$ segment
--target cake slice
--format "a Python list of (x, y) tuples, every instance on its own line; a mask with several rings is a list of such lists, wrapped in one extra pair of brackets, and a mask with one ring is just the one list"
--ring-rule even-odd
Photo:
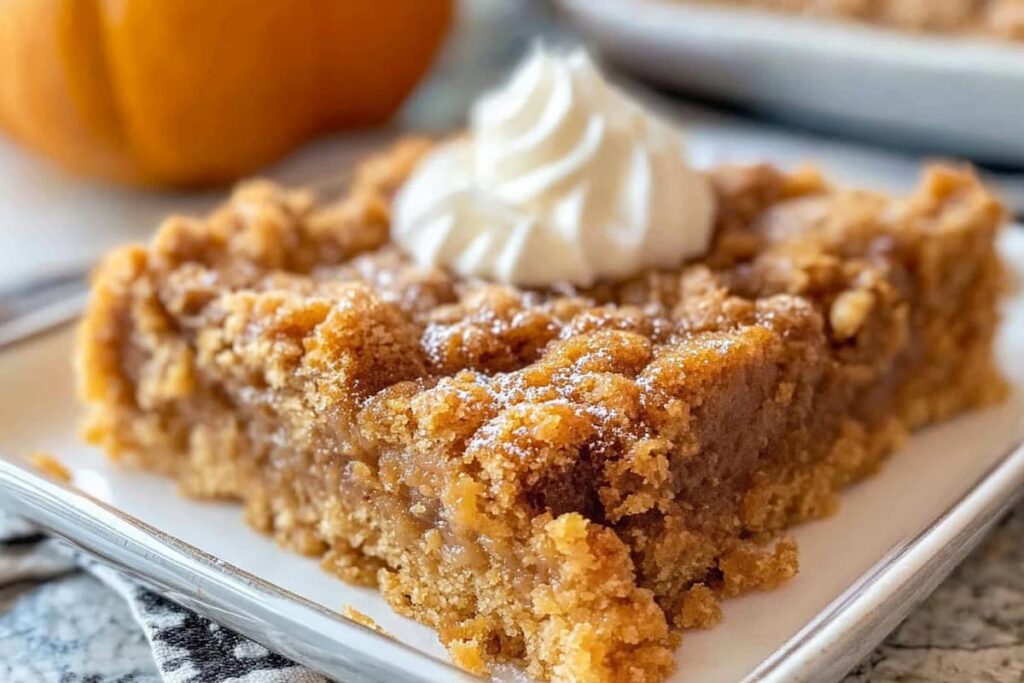
[(458, 664), (479, 673), (495, 662), (512, 662), (539, 680), (658, 681), (669, 675), (681, 631), (715, 624), (721, 598), (776, 586), (797, 572), (797, 549), (782, 533), (788, 526), (831, 513), (841, 486), (871, 473), (911, 429), (999, 399), (1005, 390), (990, 353), (1002, 272), (992, 244), (1004, 212), (966, 169), (934, 166), (907, 199), (831, 188), (812, 170), (788, 173), (764, 166), (709, 171), (718, 206), (711, 250), (697, 261), (587, 288), (522, 288), (454, 277), (445, 270), (415, 266), (388, 238), (392, 195), (432, 145), (409, 139), (364, 164), (347, 197), (321, 206), (312, 194), (255, 182), (240, 187), (227, 204), (205, 219), (170, 218), (147, 246), (118, 249), (99, 267), (79, 336), (77, 362), (89, 438), (119, 461), (172, 475), (188, 496), (239, 499), (251, 524), (347, 580), (377, 586), (395, 610), (434, 627)]

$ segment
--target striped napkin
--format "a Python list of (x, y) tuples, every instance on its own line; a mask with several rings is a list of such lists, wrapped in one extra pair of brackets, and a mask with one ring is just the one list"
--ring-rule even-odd
[(23, 520), (9, 516), (0, 516), (0, 682), (13, 683), (83, 682), (170, 683), (327, 683), (325, 678), (154, 593), (120, 573), (77, 552), (61, 540), (45, 536)]

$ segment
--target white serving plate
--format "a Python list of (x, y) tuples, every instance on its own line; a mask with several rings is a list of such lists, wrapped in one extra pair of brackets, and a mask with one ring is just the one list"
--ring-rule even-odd
[(660, 84), (744, 105), (830, 129), (909, 145), (929, 153), (949, 153), (989, 162), (1024, 165), (1024, 45), (969, 37), (915, 35), (852, 23), (778, 14), (749, 9), (695, 4), (690, 0), (557, 0), (565, 12), (611, 61)]
[[(471, 679), (451, 667), (432, 631), (394, 614), (374, 591), (352, 587), (320, 571), (314, 560), (289, 554), (244, 525), (237, 505), (195, 502), (177, 497), (172, 483), (153, 475), (116, 469), (78, 439), (70, 362), (72, 329), (65, 325), (7, 344), (0, 354), (0, 453), (0, 506), (28, 517), (107, 562), (136, 575), (166, 595), (298, 661), (348, 683), (367, 681), (455, 681)], [(1010, 402), (920, 432), (874, 477), (847, 490), (838, 515), (793, 530), (800, 546), (801, 574), (776, 591), (726, 601), (723, 624), (711, 631), (688, 634), (678, 654), (679, 669), (672, 680), (703, 683), (745, 680), (824, 681), (839, 679), (926, 597), (1024, 490), (1024, 307), (1024, 294), (1019, 286), (1007, 304), (998, 344), (999, 357), (1016, 387)], [(36, 449), (54, 453), (73, 473), (72, 487), (49, 480), (25, 465), (23, 458)], [(1016, 229), (1004, 233), (1000, 246), (1019, 283), (1024, 281), (1024, 231)], [(341, 617), (337, 611), (346, 603), (371, 616), (395, 638), (381, 636)]]

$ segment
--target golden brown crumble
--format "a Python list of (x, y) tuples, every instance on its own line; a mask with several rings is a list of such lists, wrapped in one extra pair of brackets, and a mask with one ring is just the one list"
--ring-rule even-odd
[(65, 465), (56, 457), (49, 453), (41, 451), (35, 451), (29, 455), (29, 462), (35, 469), (58, 481), (65, 483), (69, 482), (73, 479), (71, 473)]
[(813, 16), (847, 19), (917, 32), (958, 33), (979, 33), (1010, 40), (1024, 40), (1024, 0), (699, 0), (705, 2), (739, 4)]
[(384, 636), (393, 637), (370, 616), (362, 612), (350, 604), (344, 604), (341, 610), (342, 615), (351, 620)]
[(657, 682), (669, 674), (681, 629), (710, 627), (720, 619), (719, 598), (774, 587), (797, 572), (797, 547), (780, 534), (787, 526), (833, 512), (838, 488), (873, 471), (910, 429), (1001, 398), (1004, 388), (990, 357), (1002, 272), (992, 244), (1003, 210), (968, 170), (933, 166), (907, 199), (830, 188), (812, 169), (787, 174), (767, 166), (711, 171), (720, 206), (713, 249), (702, 261), (584, 290), (520, 290), (417, 267), (387, 242), (390, 196), (430, 144), (411, 139), (363, 166), (348, 197), (321, 207), (312, 195), (260, 183), (241, 186), (229, 203), (206, 219), (169, 218), (148, 246), (120, 249), (95, 273), (93, 299), (81, 327), (78, 358), (81, 393), (89, 408), (87, 435), (116, 458), (173, 475), (190, 496), (239, 498), (251, 523), (297, 551), (322, 556), (324, 566), (347, 580), (376, 585), (396, 610), (435, 627), (460, 667), (479, 672), (494, 662), (513, 662), (538, 679)]

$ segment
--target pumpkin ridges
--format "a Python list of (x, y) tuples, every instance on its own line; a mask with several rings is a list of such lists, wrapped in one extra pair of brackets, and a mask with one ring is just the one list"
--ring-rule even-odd
[(89, 129), (93, 138), (92, 151), (97, 155), (110, 158), (101, 164), (110, 170), (104, 174), (110, 177), (129, 177), (137, 172), (121, 127), (121, 119), (112, 90), (100, 22), (98, 0), (63, 0), (64, 10), (58, 30), (60, 37), (61, 56), (67, 78), (68, 95), (81, 119), (83, 125)]
[[(0, 101), (4, 114), (3, 120), (8, 129), (18, 138), (36, 144), (43, 144), (47, 141), (34, 126), (38, 119), (32, 113), (39, 110), (37, 92), (42, 89), (54, 91), (54, 64), (49, 52), (49, 47), (53, 42), (52, 31), (26, 33), (19, 30), (20, 26), (27, 22), (32, 9), (30, 1), (10, 0), (5, 9), (6, 16), (0, 23)], [(49, 7), (45, 21), (55, 22), (57, 9), (56, 5)], [(27, 68), (25, 64), (33, 64), (33, 73)], [(44, 111), (43, 116), (49, 115)]]
[(1, 0), (0, 5), (0, 126), (22, 141), (53, 156), (67, 166), (94, 174), (154, 184), (197, 184), (229, 180), (276, 159), (312, 135), (327, 129), (379, 121), (393, 111), (428, 65), (449, 22), (454, 0), (376, 0), (372, 3), (312, 0), (216, 0)]
[[(75, 13), (82, 0), (7, 0), (0, 21), (0, 108), (3, 112), (2, 125), (15, 137), (56, 157), (71, 168), (88, 168), (104, 175), (127, 175), (126, 160), (121, 151), (109, 145), (83, 118), (77, 102), (70, 95), (73, 76), (82, 66), (81, 60), (67, 55), (80, 53), (76, 45), (90, 43), (87, 26), (78, 31), (66, 31), (68, 13)], [(37, 24), (38, 28), (30, 31), (24, 27)]]
[(278, 66), (288, 67), (293, 53), (284, 42), (287, 32), (278, 37), (261, 35), (260, 25), (267, 12), (280, 12), (288, 3), (272, 2), (249, 3), (238, 0), (219, 0), (213, 3), (197, 3), (178, 0), (120, 0), (103, 2), (102, 18), (112, 83), (129, 145), (143, 167), (159, 182), (216, 182), (236, 176), (240, 165), (246, 170), (271, 158), (261, 150), (289, 124), (289, 119), (267, 120), (271, 97), (288, 97), (287, 89), (262, 92), (275, 74), (275, 66), (261, 67), (256, 58), (246, 66), (246, 56), (272, 54)]
[[(323, 9), (342, 3), (224, 0), (213, 3), (197, 3), (174, 0), (108, 0), (104, 5), (117, 7), (105, 13), (112, 76), (131, 147), (142, 162), (160, 181), (209, 183), (228, 179), (278, 158), (322, 128), (308, 76), (314, 72), (307, 61), (309, 44), (315, 40), (312, 29), (325, 21)], [(346, 98), (359, 99), (365, 95), (357, 91), (347, 91)], [(216, 60), (216, 68), (209, 68), (209, 61)]]
[(100, 25), (99, 10), (97, 0), (66, 0), (62, 3), (65, 8), (58, 27), (62, 60), (67, 74), (69, 95), (84, 123), (104, 144), (117, 149), (124, 149), (126, 143), (120, 128), (121, 122), (112, 91)]

